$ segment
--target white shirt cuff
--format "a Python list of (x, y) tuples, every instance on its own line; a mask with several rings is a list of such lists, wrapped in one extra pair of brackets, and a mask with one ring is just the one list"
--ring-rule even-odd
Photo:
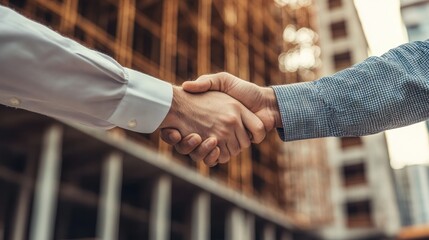
[(128, 73), (128, 80), (126, 92), (116, 109), (108, 120), (111, 123), (122, 128), (143, 133), (152, 133), (157, 129), (164, 119), (169, 111), (173, 96), (172, 85), (169, 83), (131, 69), (124, 68), (127, 75)]

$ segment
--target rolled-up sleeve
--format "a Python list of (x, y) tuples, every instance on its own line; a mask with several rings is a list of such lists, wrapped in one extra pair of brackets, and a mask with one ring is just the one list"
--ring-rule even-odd
[(123, 67), (112, 58), (103, 54), (87, 48), (68, 38), (64, 37), (48, 28), (24, 17), (10, 9), (0, 6), (0, 103), (9, 106), (25, 109), (61, 119), (77, 122), (94, 127), (109, 128), (117, 126), (134, 131), (145, 133), (150, 133), (157, 129), (169, 111), (172, 99), (172, 86), (168, 83), (134, 70)]

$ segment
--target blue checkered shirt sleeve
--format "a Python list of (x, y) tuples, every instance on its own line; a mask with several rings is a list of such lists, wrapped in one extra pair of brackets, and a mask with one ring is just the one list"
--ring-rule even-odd
[(364, 61), (330, 76), (311, 82), (273, 86), (278, 102), (282, 120), (283, 129), (279, 129), (280, 136), (285, 141), (334, 136), (340, 137), (368, 135), (391, 129), (408, 125), (425, 120), (429, 118), (429, 40), (405, 44), (391, 50), (380, 57), (370, 57)]

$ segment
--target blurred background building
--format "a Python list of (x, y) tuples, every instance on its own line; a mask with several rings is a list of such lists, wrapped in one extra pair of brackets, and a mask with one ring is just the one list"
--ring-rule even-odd
[(429, 11), (429, 0), (401, 0), (401, 11), (403, 19), (408, 35), (409, 41), (413, 41), (424, 40), (428, 39), (429, 33), (429, 20), (426, 16)]
[[(2, 192), (0, 198), (0, 239), (141, 239), (300, 239), (315, 239), (312, 230), (330, 221), (332, 217), (329, 189), (330, 185), (324, 139), (287, 144), (282, 143), (274, 131), (262, 144), (253, 146), (227, 164), (210, 169), (175, 153), (170, 146), (159, 140), (158, 133), (143, 135), (116, 129), (106, 134), (84, 130), (79, 126), (59, 125), (51, 126), (55, 121), (34, 114), (2, 108), (0, 125), (0, 185)], [(318, 38), (314, 29), (315, 17), (311, 1), (219, 0), (182, 1), (178, 0), (96, 0), (92, 1), (64, 0), (1, 0), (0, 2), (41, 23), (92, 48), (114, 57), (121, 64), (176, 84), (210, 72), (226, 71), (261, 85), (285, 84), (316, 79), (320, 50), (317, 44)], [(148, 148), (156, 150), (160, 156), (154, 155)], [(162, 156), (168, 157), (167, 164)]]
[[(395, 194), (386, 141), (383, 133), (364, 137), (328, 138), (327, 143), (328, 160), (331, 171), (331, 187), (330, 191), (332, 200), (334, 217), (332, 223), (321, 229), (322, 235), (327, 239), (380, 239), (395, 235), (400, 226), (399, 216), (395, 199)], [(331, 0), (327, 1), (314, 1), (317, 5), (318, 31), (320, 39), (322, 66), (322, 76), (327, 76), (360, 62), (368, 57), (368, 45), (353, 1)]]
[[(400, 234), (404, 238), (416, 239), (417, 238), (422, 239), (429, 238), (429, 168), (427, 164), (416, 164), (405, 166), (400, 169), (394, 169), (397, 195), (401, 217), (401, 221), (403, 228)], [(409, 41), (423, 41), (429, 39), (429, 21), (426, 16), (429, 12), (429, 1), (425, 0), (401, 0), (401, 13)], [(429, 122), (425, 123), (428, 127)]]
[(411, 166), (405, 166), (404, 168), (395, 170), (395, 175), (397, 183), (399, 205), (401, 212), (401, 218), (403, 226), (420, 225), (429, 223), (429, 166), (425, 165), (413, 165)]

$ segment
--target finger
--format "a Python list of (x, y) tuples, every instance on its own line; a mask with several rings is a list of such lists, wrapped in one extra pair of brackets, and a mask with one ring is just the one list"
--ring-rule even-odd
[(207, 139), (201, 144), (193, 151), (189, 154), (191, 158), (195, 161), (199, 161), (204, 160), (209, 153), (216, 148), (217, 143), (217, 139), (213, 137), (210, 137)]
[(236, 138), (238, 139), (240, 151), (245, 148), (246, 148), (250, 147), (251, 143), (251, 134), (249, 134), (243, 123), (244, 122), (239, 122), (239, 124), (235, 131)]
[(249, 110), (247, 109), (243, 109), (241, 115), (242, 120), (245, 127), (250, 133), (252, 137), (251, 140), (254, 143), (259, 143), (263, 141), (266, 135), (266, 131), (263, 122), (253, 113)]
[[(218, 162), (221, 163), (225, 163), (229, 161), (230, 159), (230, 154), (227, 146), (226, 143), (220, 143), (222, 144), (218, 144), (218, 145), (220, 149), (220, 155), (218, 159)], [(210, 166), (210, 165), (206, 163), (206, 164)]]
[(187, 155), (196, 149), (202, 142), (202, 139), (199, 134), (193, 133), (183, 138), (183, 140), (178, 143), (179, 144), (174, 145), (177, 152), (181, 153), (179, 154)]
[[(234, 157), (238, 155), (241, 152), (240, 145), (239, 141), (237, 137), (236, 132), (235, 132), (232, 138), (228, 140), (227, 145), (227, 146), (229, 153), (230, 157)], [(224, 163), (226, 162), (219, 161), (219, 163)], [(229, 159), (228, 160), (229, 162)]]
[(220, 154), (220, 148), (216, 146), (214, 150), (213, 150), (204, 158), (204, 162), (209, 163), (213, 163), (215, 164), (210, 167), (212, 167), (216, 165), (217, 165), (217, 159), (219, 158)]
[(182, 137), (180, 133), (177, 129), (169, 128), (163, 128), (165, 129), (161, 129), (161, 139), (167, 143), (171, 145), (174, 145), (178, 143), (182, 140)]

